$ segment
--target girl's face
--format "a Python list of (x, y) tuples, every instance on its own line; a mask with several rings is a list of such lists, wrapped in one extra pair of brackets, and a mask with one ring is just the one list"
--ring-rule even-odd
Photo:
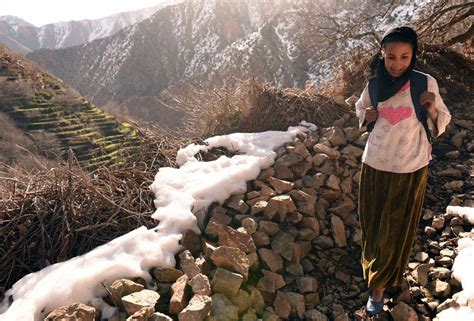
[(412, 59), (413, 51), (411, 44), (406, 42), (392, 42), (384, 45), (384, 48), (382, 54), (384, 58), (385, 67), (388, 72), (391, 76), (395, 78), (399, 77), (406, 71), (410, 64)]

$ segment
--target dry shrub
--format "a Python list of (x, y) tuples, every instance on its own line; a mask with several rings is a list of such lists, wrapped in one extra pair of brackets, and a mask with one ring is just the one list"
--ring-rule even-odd
[(91, 172), (84, 172), (76, 166), (73, 158), (69, 158), (69, 163), (52, 169), (30, 174), (19, 173), (13, 178), (0, 177), (0, 287), (9, 288), (16, 281), (28, 273), (36, 271), (50, 264), (63, 261), (86, 252), (134, 229), (141, 226), (153, 227), (157, 224), (150, 216), (154, 211), (152, 194), (149, 188), (159, 167), (174, 166), (174, 159), (180, 140), (161, 129), (158, 134), (143, 131), (139, 131), (142, 144), (132, 151), (125, 163), (109, 168), (101, 168)]
[[(235, 89), (227, 90), (220, 94), (215, 91), (211, 91), (214, 96), (212, 100), (201, 99), (202, 104), (196, 104), (187, 122), (187, 130), (197, 136), (203, 137), (226, 134), (234, 132), (257, 132), (271, 130), (285, 130), (290, 126), (294, 126), (303, 120), (313, 123), (319, 126), (329, 126), (348, 111), (347, 107), (336, 104), (333, 99), (316, 93), (312, 90), (303, 90), (295, 88), (277, 88), (267, 84), (261, 84), (254, 79), (246, 81), (241, 81)], [(203, 92), (194, 95), (202, 97), (210, 94)], [(195, 125), (198, 121), (202, 124), (198, 129)]]

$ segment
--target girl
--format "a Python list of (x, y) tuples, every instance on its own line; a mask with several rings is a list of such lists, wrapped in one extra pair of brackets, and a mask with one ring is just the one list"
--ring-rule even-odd
[[(413, 71), (416, 60), (417, 47), (417, 33), (409, 27), (397, 27), (386, 32), (381, 41), (381, 50), (374, 58), (371, 65), (373, 77), (370, 81), (376, 86), (371, 86), (372, 100), (375, 94), (377, 105), (372, 107), (368, 84), (356, 104), (356, 113), (359, 118), (359, 126), (367, 124), (369, 128), (373, 127), (363, 153), (359, 192), (359, 216), (362, 233), (362, 253), (361, 262), (365, 279), (371, 292), (366, 306), (368, 315), (372, 316), (382, 311), (384, 303), (383, 296), (385, 287), (398, 287), (401, 283), (414, 240), (423, 204), (428, 172), (428, 164), (431, 159), (431, 146), (428, 135), (436, 137), (443, 133), (451, 117), (439, 93), (437, 82), (432, 76)], [(427, 79), (427, 90), (419, 95), (419, 105), (427, 118), (425, 125), (417, 117), (411, 89), (415, 74), (422, 75)]]

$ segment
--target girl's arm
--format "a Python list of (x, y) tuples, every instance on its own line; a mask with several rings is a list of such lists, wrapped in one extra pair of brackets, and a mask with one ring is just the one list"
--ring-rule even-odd
[(367, 84), (364, 89), (359, 99), (355, 104), (356, 114), (358, 116), (359, 120), (359, 129), (365, 125), (366, 117), (366, 109), (371, 106), (370, 98), (368, 90), (368, 84)]
[(428, 75), (428, 91), (423, 93), (420, 97), (420, 102), (423, 106), (425, 103), (428, 113), (428, 126), (432, 133), (432, 137), (437, 137), (441, 135), (445, 130), (447, 126), (451, 119), (451, 115), (439, 93), (439, 88), (436, 80), (432, 76)]

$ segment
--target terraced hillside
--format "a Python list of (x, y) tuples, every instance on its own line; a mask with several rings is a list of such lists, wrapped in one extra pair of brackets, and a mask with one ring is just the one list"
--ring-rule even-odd
[(19, 55), (10, 51), (0, 44), (0, 112), (6, 113), (16, 126), (32, 135), (40, 134), (53, 140), (59, 148), (62, 158), (67, 159), (70, 149), (81, 166), (85, 168), (92, 168), (103, 165), (113, 165), (124, 160), (125, 152), (137, 145), (136, 133), (131, 125), (126, 123), (120, 123), (112, 117), (86, 100), (60, 80), (45, 72), (31, 62)]

